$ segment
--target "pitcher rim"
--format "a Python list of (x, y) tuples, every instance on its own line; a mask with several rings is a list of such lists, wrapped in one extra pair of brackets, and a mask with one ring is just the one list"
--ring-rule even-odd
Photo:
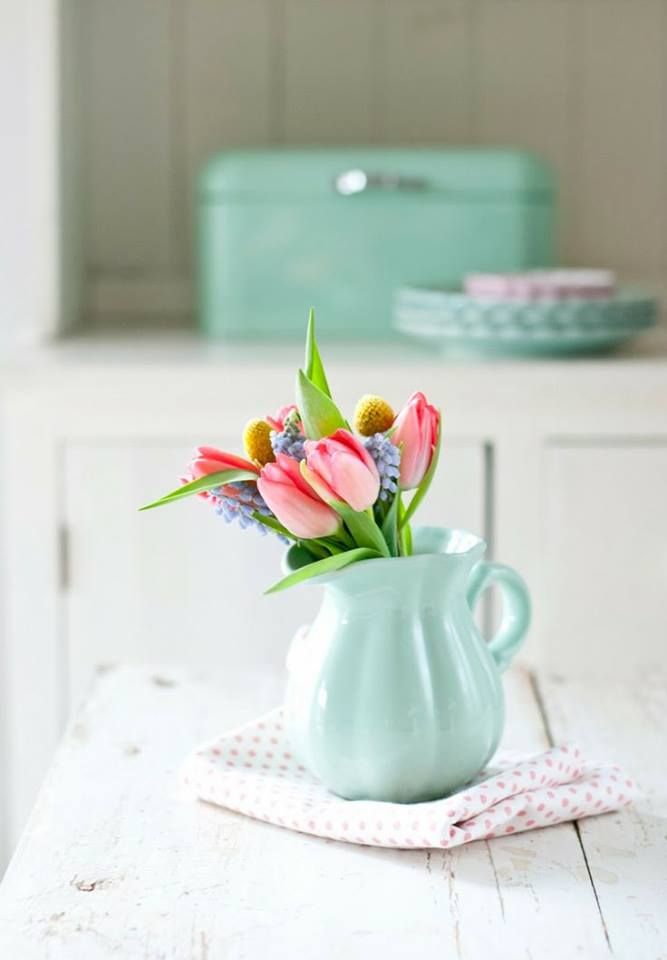
[[(446, 552), (442, 551), (429, 551), (421, 553), (414, 553), (408, 556), (388, 557), (376, 557), (360, 561), (364, 566), (400, 561), (404, 564), (416, 561), (422, 561), (426, 558), (465, 558), (478, 549), (481, 557), (489, 546), (485, 538), (466, 529), (457, 527), (452, 528), (428, 525), (415, 528), (414, 533), (460, 534), (465, 537), (471, 539), (471, 543), (466, 549)], [(308, 580), (307, 584), (319, 585), (340, 578), (358, 565), (354, 563), (339, 570), (323, 573)], [(292, 553), (301, 547), (297, 544), (292, 544), (283, 556), (282, 566), (284, 574), (291, 574), (305, 565), (291, 565), (289, 558)]]

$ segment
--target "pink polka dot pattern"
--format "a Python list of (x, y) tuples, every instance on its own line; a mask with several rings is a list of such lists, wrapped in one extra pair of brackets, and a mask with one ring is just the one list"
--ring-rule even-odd
[(588, 760), (574, 744), (554, 747), (542, 754), (528, 757), (499, 753), (477, 781), (445, 799), (409, 805), (366, 801), (346, 801), (331, 794), (295, 758), (283, 727), (282, 710), (276, 710), (202, 747), (187, 760), (182, 781), (201, 799), (276, 825), (326, 838), (360, 844), (410, 849), (444, 847), (449, 848), (480, 839), (487, 839), (617, 810), (630, 804), (639, 792), (634, 782), (617, 767)]

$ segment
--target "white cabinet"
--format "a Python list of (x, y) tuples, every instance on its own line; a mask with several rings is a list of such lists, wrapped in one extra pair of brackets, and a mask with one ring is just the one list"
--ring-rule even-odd
[[(210, 664), (258, 684), (282, 668), (292, 631), (311, 616), (319, 592), (312, 585), (267, 598), (262, 591), (280, 576), (281, 544), (225, 524), (198, 498), (142, 514), (137, 507), (172, 487), (197, 441), (238, 451), (240, 425), (290, 396), (296, 358), (290, 346), (189, 349), (165, 345), (161, 354), (153, 342), (150, 349), (113, 361), (91, 349), (70, 349), (14, 372), (4, 387), (3, 443), (4, 603), (8, 801), (7, 835), (18, 836), (72, 705), (98, 664), (121, 662), (182, 662), (206, 671)], [(624, 675), (638, 663), (664, 659), (664, 595), (667, 582), (667, 367), (664, 360), (470, 365), (444, 364), (436, 357), (374, 346), (327, 352), (328, 371), (342, 409), (351, 410), (364, 389), (401, 400), (419, 386), (446, 413), (442, 457), (431, 492), (419, 512), (418, 522), (465, 527), (485, 535), (497, 560), (515, 566), (529, 583), (536, 615), (521, 658), (575, 674), (603, 671)]]
[(546, 487), (543, 592), (543, 659), (556, 671), (617, 675), (644, 664), (664, 663), (666, 630), (665, 599), (667, 588), (667, 439), (653, 443), (641, 439), (552, 445), (546, 453)]
[[(66, 650), (66, 701), (78, 699), (96, 664), (114, 662), (186, 662), (192, 664), (214, 664), (230, 670), (282, 669), (286, 648), (295, 629), (312, 616), (320, 593), (313, 585), (266, 597), (262, 592), (280, 577), (280, 561), (285, 548), (276, 538), (224, 523), (201, 498), (194, 498), (141, 514), (136, 508), (172, 488), (195, 443), (194, 436), (148, 441), (66, 442), (63, 461), (64, 521), (66, 575), (63, 584), (62, 649)], [(485, 455), (482, 444), (451, 440), (440, 471), (419, 516), (421, 522), (466, 527), (484, 534)], [(226, 449), (238, 447), (237, 437), (221, 438), (220, 445)]]

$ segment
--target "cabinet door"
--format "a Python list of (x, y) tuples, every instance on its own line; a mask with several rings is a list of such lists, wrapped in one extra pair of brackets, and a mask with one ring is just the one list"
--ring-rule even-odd
[(667, 445), (618, 444), (612, 445), (576, 445), (551, 447), (547, 454), (545, 570), (543, 579), (542, 616), (546, 658), (550, 667), (568, 673), (625, 674), (627, 670), (664, 660), (665, 610), (665, 591), (667, 587)]
[[(195, 497), (145, 513), (137, 513), (137, 507), (176, 485), (175, 479), (193, 444), (188, 438), (146, 443), (112, 442), (72, 443), (65, 448), (64, 475), (68, 556), (63, 622), (70, 699), (78, 695), (96, 663), (127, 661), (163, 663), (223, 664), (225, 669), (258, 672), (282, 669), (287, 646), (296, 628), (311, 618), (318, 604), (319, 589), (308, 585), (266, 598), (262, 592), (279, 577), (283, 546), (275, 537), (225, 524), (202, 499)], [(484, 452), (481, 444), (451, 441), (432, 491), (419, 512), (422, 522), (482, 529), (484, 514)]]

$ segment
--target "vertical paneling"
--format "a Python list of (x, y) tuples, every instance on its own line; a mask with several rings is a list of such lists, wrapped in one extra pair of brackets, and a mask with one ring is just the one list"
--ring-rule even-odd
[(664, 3), (659, 0), (642, 0), (641, 4), (621, 0), (585, 0), (578, 4), (577, 38), (579, 61), (577, 69), (577, 97), (574, 104), (579, 171), (575, 186), (578, 213), (572, 251), (577, 260), (612, 265), (631, 271), (650, 272), (661, 266), (665, 217), (665, 125), (667, 116), (665, 62)]
[(178, 220), (186, 226), (179, 245), (182, 259), (188, 260), (192, 234), (191, 220), (195, 201), (195, 186), (198, 173), (208, 157), (226, 147), (266, 144), (270, 140), (272, 119), (272, 60), (270, 43), (272, 32), (271, 0), (185, 0), (183, 34), (174, 41), (183, 48), (181, 58), (183, 91), (181, 102), (183, 113), (182, 139), (173, 145), (177, 153), (182, 151), (183, 161), (179, 166), (183, 173), (177, 200), (180, 207)]
[(81, 125), (83, 94), (80, 80), (84, 53), (79, 0), (61, 0), (59, 37), (60, 49), (60, 87), (62, 94), (60, 109), (60, 186), (61, 222), (60, 226), (61, 248), (61, 331), (77, 328), (82, 319), (85, 266), (84, 262), (83, 213), (81, 198), (81, 188), (83, 172), (82, 130)]
[(287, 142), (308, 144), (363, 142), (370, 140), (372, 121), (375, 34), (374, 3), (370, 0), (340, 0), (334, 3), (323, 0), (286, 0), (283, 41), (284, 103), (283, 139)]
[(573, 81), (571, 66), (571, 4), (565, 0), (505, 0), (482, 0), (476, 9), (474, 42), (475, 58), (475, 101), (474, 114), (475, 140), (481, 144), (517, 146), (535, 151), (549, 161), (559, 177), (563, 228), (567, 232), (571, 200), (568, 187), (571, 175), (570, 130), (570, 88)]
[(113, 0), (70, 0), (78, 6), (84, 146), (82, 204), (85, 208), (85, 251), (94, 311), (120, 313), (140, 312), (146, 288), (160, 313), (182, 312), (190, 297), (182, 278), (191, 259), (195, 180), (205, 159), (219, 149), (240, 145), (353, 143), (358, 142), (513, 145), (533, 150), (552, 163), (560, 182), (561, 259), (572, 264), (608, 265), (622, 272), (654, 276), (667, 260), (667, 2), (663, 0)]
[(86, 44), (83, 83), (87, 101), (85, 121), (86, 145), (87, 260), (96, 272), (148, 270), (168, 264), (170, 253), (171, 142), (170, 137), (171, 53), (171, 3), (156, 0), (89, 0), (80, 4), (80, 15), (86, 18), (84, 34)]
[(472, 64), (470, 57), (470, 4), (463, 0), (416, 0), (408, 4), (400, 0), (380, 0), (379, 10), (381, 18), (379, 28), (380, 46), (376, 125), (379, 139), (384, 142), (461, 143), (470, 141), (471, 77)]

